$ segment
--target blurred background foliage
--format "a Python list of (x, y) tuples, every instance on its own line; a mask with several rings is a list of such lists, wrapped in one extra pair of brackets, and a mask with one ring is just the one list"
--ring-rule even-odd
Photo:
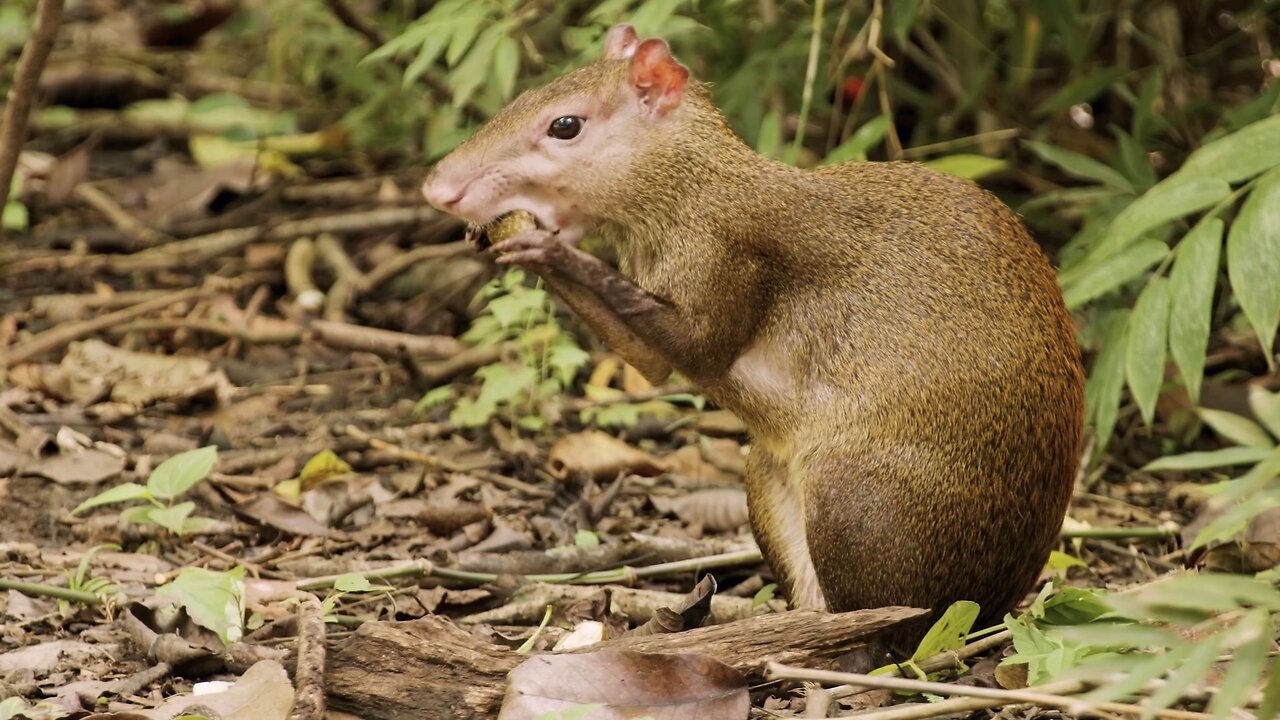
[[(1207, 423), (1219, 439), (1172, 469), (1249, 466), (1273, 451), (1280, 422), (1270, 413), (1277, 387), (1274, 351), (1280, 306), (1280, 0), (810, 0), (621, 0), (550, 2), (543, 0), (248, 0), (238, 3), (219, 31), (201, 38), (201, 57), (244, 85), (173, 108), (171, 100), (140, 99), (139, 112), (220, 126), (218, 118), (260, 113), (224, 132), (240, 140), (323, 129), (366, 169), (423, 168), (447, 152), (519, 92), (597, 58), (608, 26), (631, 21), (642, 35), (661, 35), (704, 82), (739, 134), (761, 153), (804, 166), (851, 160), (914, 160), (977, 180), (1020, 212), (1055, 263), (1090, 370), (1087, 420), (1097, 431), (1092, 457), (1096, 464), (1115, 436), (1156, 438), (1158, 456), (1192, 450)], [(19, 0), (0, 7), (0, 50), (12, 60), (25, 37), (32, 0)], [(174, 19), (205, 3), (141, 3), (142, 8)], [(1201, 409), (1219, 386), (1245, 387), (1234, 404)], [(42, 122), (55, 124), (65, 108), (46, 108)], [(72, 17), (102, 2), (70, 3)], [(122, 51), (109, 62), (135, 61)]]

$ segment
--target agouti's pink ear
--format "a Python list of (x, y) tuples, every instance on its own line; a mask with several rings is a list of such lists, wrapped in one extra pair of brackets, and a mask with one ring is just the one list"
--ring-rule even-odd
[(667, 42), (658, 38), (649, 38), (639, 43), (631, 57), (630, 80), (642, 103), (658, 115), (665, 114), (680, 104), (690, 72), (672, 57)]
[(640, 42), (633, 25), (621, 23), (612, 27), (606, 35), (604, 51), (604, 59), (609, 60), (625, 59), (633, 56)]

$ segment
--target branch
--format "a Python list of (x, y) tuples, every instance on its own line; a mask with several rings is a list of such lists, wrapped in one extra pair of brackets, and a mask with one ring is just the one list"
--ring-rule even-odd
[(25, 138), (30, 113), (39, 80), (54, 43), (61, 21), (63, 0), (40, 0), (37, 7), (36, 23), (31, 37), (23, 50), (19, 60), (13, 84), (9, 91), (3, 120), (0, 124), (0, 210), (6, 205), (19, 154)]

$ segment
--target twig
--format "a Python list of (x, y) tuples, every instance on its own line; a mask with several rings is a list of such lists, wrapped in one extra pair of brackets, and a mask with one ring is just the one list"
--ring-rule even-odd
[(340, 240), (332, 234), (324, 233), (315, 240), (316, 256), (333, 271), (335, 278), (326, 298), (324, 310), (324, 318), (331, 321), (342, 322), (346, 320), (346, 310), (356, 295), (359, 287), (363, 284), (363, 274), (354, 263), (343, 247)]
[[(236, 326), (248, 332), (253, 321), (257, 316), (269, 295), (268, 286), (264, 284), (258, 286), (251, 297), (241, 318)], [(225, 356), (231, 358), (239, 357), (242, 341), (241, 337), (231, 337), (225, 348)]]
[(325, 622), (320, 600), (307, 593), (302, 599), (298, 608), (298, 644), (294, 680), (295, 686), (294, 703), (288, 720), (319, 720), (325, 715), (325, 687), (324, 676), (326, 649), (325, 644)]
[(1080, 538), (1085, 539), (1107, 539), (1111, 540), (1130, 539), (1161, 539), (1177, 537), (1182, 529), (1175, 523), (1171, 522), (1160, 526), (1152, 527), (1114, 527), (1082, 528), (1063, 529), (1059, 534), (1062, 539)]
[(351, 349), (368, 351), (383, 355), (394, 355), (406, 351), (415, 356), (448, 357), (461, 352), (463, 347), (459, 341), (449, 336), (423, 336), (325, 320), (313, 320), (309, 326), (318, 339), (330, 345)]
[(125, 210), (108, 195), (90, 183), (80, 183), (75, 190), (75, 194), (82, 200), (101, 213), (118, 229), (126, 236), (146, 247), (154, 246), (173, 241), (173, 237), (146, 226)]
[(812, 19), (812, 25), (805, 79), (805, 84), (803, 88), (800, 113), (797, 127), (792, 147), (792, 155), (797, 158), (802, 147), (807, 131), (808, 119), (813, 96), (814, 85), (816, 81), (818, 58), (821, 46), (821, 38), (825, 5), (824, 0), (815, 0)]
[(83, 321), (58, 325), (0, 354), (0, 367), (11, 366), (56, 349), (75, 340), (129, 321), (137, 317), (182, 302), (215, 293), (213, 288), (188, 288), (155, 299), (142, 302), (127, 308)]
[[(943, 652), (915, 663), (918, 668), (926, 674), (959, 668), (963, 661), (1001, 646), (1012, 638), (1012, 631), (1004, 630), (967, 644), (957, 650)], [(838, 698), (864, 692), (868, 688), (852, 685), (844, 685), (831, 688), (833, 695)], [(878, 671), (882, 676), (903, 677), (902, 665), (897, 665)]]
[(288, 250), (284, 264), (284, 276), (289, 293), (295, 298), (299, 307), (308, 312), (319, 310), (323, 303), (324, 296), (315, 285), (312, 275), (315, 259), (315, 247), (311, 238), (301, 237), (293, 241)]
[(459, 255), (475, 248), (470, 242), (458, 241), (452, 243), (422, 246), (388, 259), (373, 268), (364, 275), (360, 289), (361, 293), (367, 293), (387, 281), (399, 275), (417, 263)]
[(291, 345), (301, 341), (304, 335), (301, 329), (287, 329), (271, 331), (255, 331), (221, 322), (192, 318), (157, 319), (133, 321), (112, 330), (113, 334), (122, 334), (132, 332), (183, 330), (212, 334), (252, 344), (270, 344)]
[(765, 674), (767, 678), (808, 682), (833, 683), (845, 683), (868, 687), (920, 693), (977, 698), (995, 701), (990, 707), (1020, 703), (1029, 703), (1066, 709), (1069, 713), (1082, 714), (1097, 710), (1115, 713), (1152, 716), (1176, 720), (1212, 720), (1213, 716), (1204, 713), (1167, 709), (1146, 708), (1133, 704), (1109, 702), (1093, 703), (1064, 695), (1085, 690), (1085, 683), (1078, 681), (1067, 681), (1047, 686), (1013, 690), (970, 686), (883, 676), (815, 670), (788, 666), (769, 661), (766, 666)]
[[(20, 56), (0, 126), (0, 210), (6, 205), (21, 149), (25, 140), (30, 113), (36, 94), (38, 82), (55, 41), (62, 17), (63, 0), (39, 0), (36, 12), (36, 22), (31, 36)], [(5, 232), (0, 227), (0, 236)]]

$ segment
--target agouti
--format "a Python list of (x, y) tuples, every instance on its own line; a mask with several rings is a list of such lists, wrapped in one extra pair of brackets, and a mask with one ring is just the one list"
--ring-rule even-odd
[[(480, 224), (517, 209), (533, 213), (539, 226), (493, 246), (498, 261), (535, 270), (617, 352), (656, 384), (676, 369), (749, 427), (751, 448), (745, 476), (753, 531), (763, 552), (794, 605), (838, 611), (892, 605), (941, 609), (961, 598), (980, 603), (983, 623), (995, 622), (1030, 590), (1060, 529), (1080, 457), (1084, 382), (1072, 326), (1050, 266), (1013, 212), (969, 181), (907, 163), (848, 163), (804, 171), (760, 156), (737, 138), (700, 85), (658, 39), (639, 40), (630, 25), (609, 30), (603, 59), (521, 95), (437, 165), (423, 188), (433, 206)], [(621, 273), (574, 245), (595, 230), (617, 251)]]

